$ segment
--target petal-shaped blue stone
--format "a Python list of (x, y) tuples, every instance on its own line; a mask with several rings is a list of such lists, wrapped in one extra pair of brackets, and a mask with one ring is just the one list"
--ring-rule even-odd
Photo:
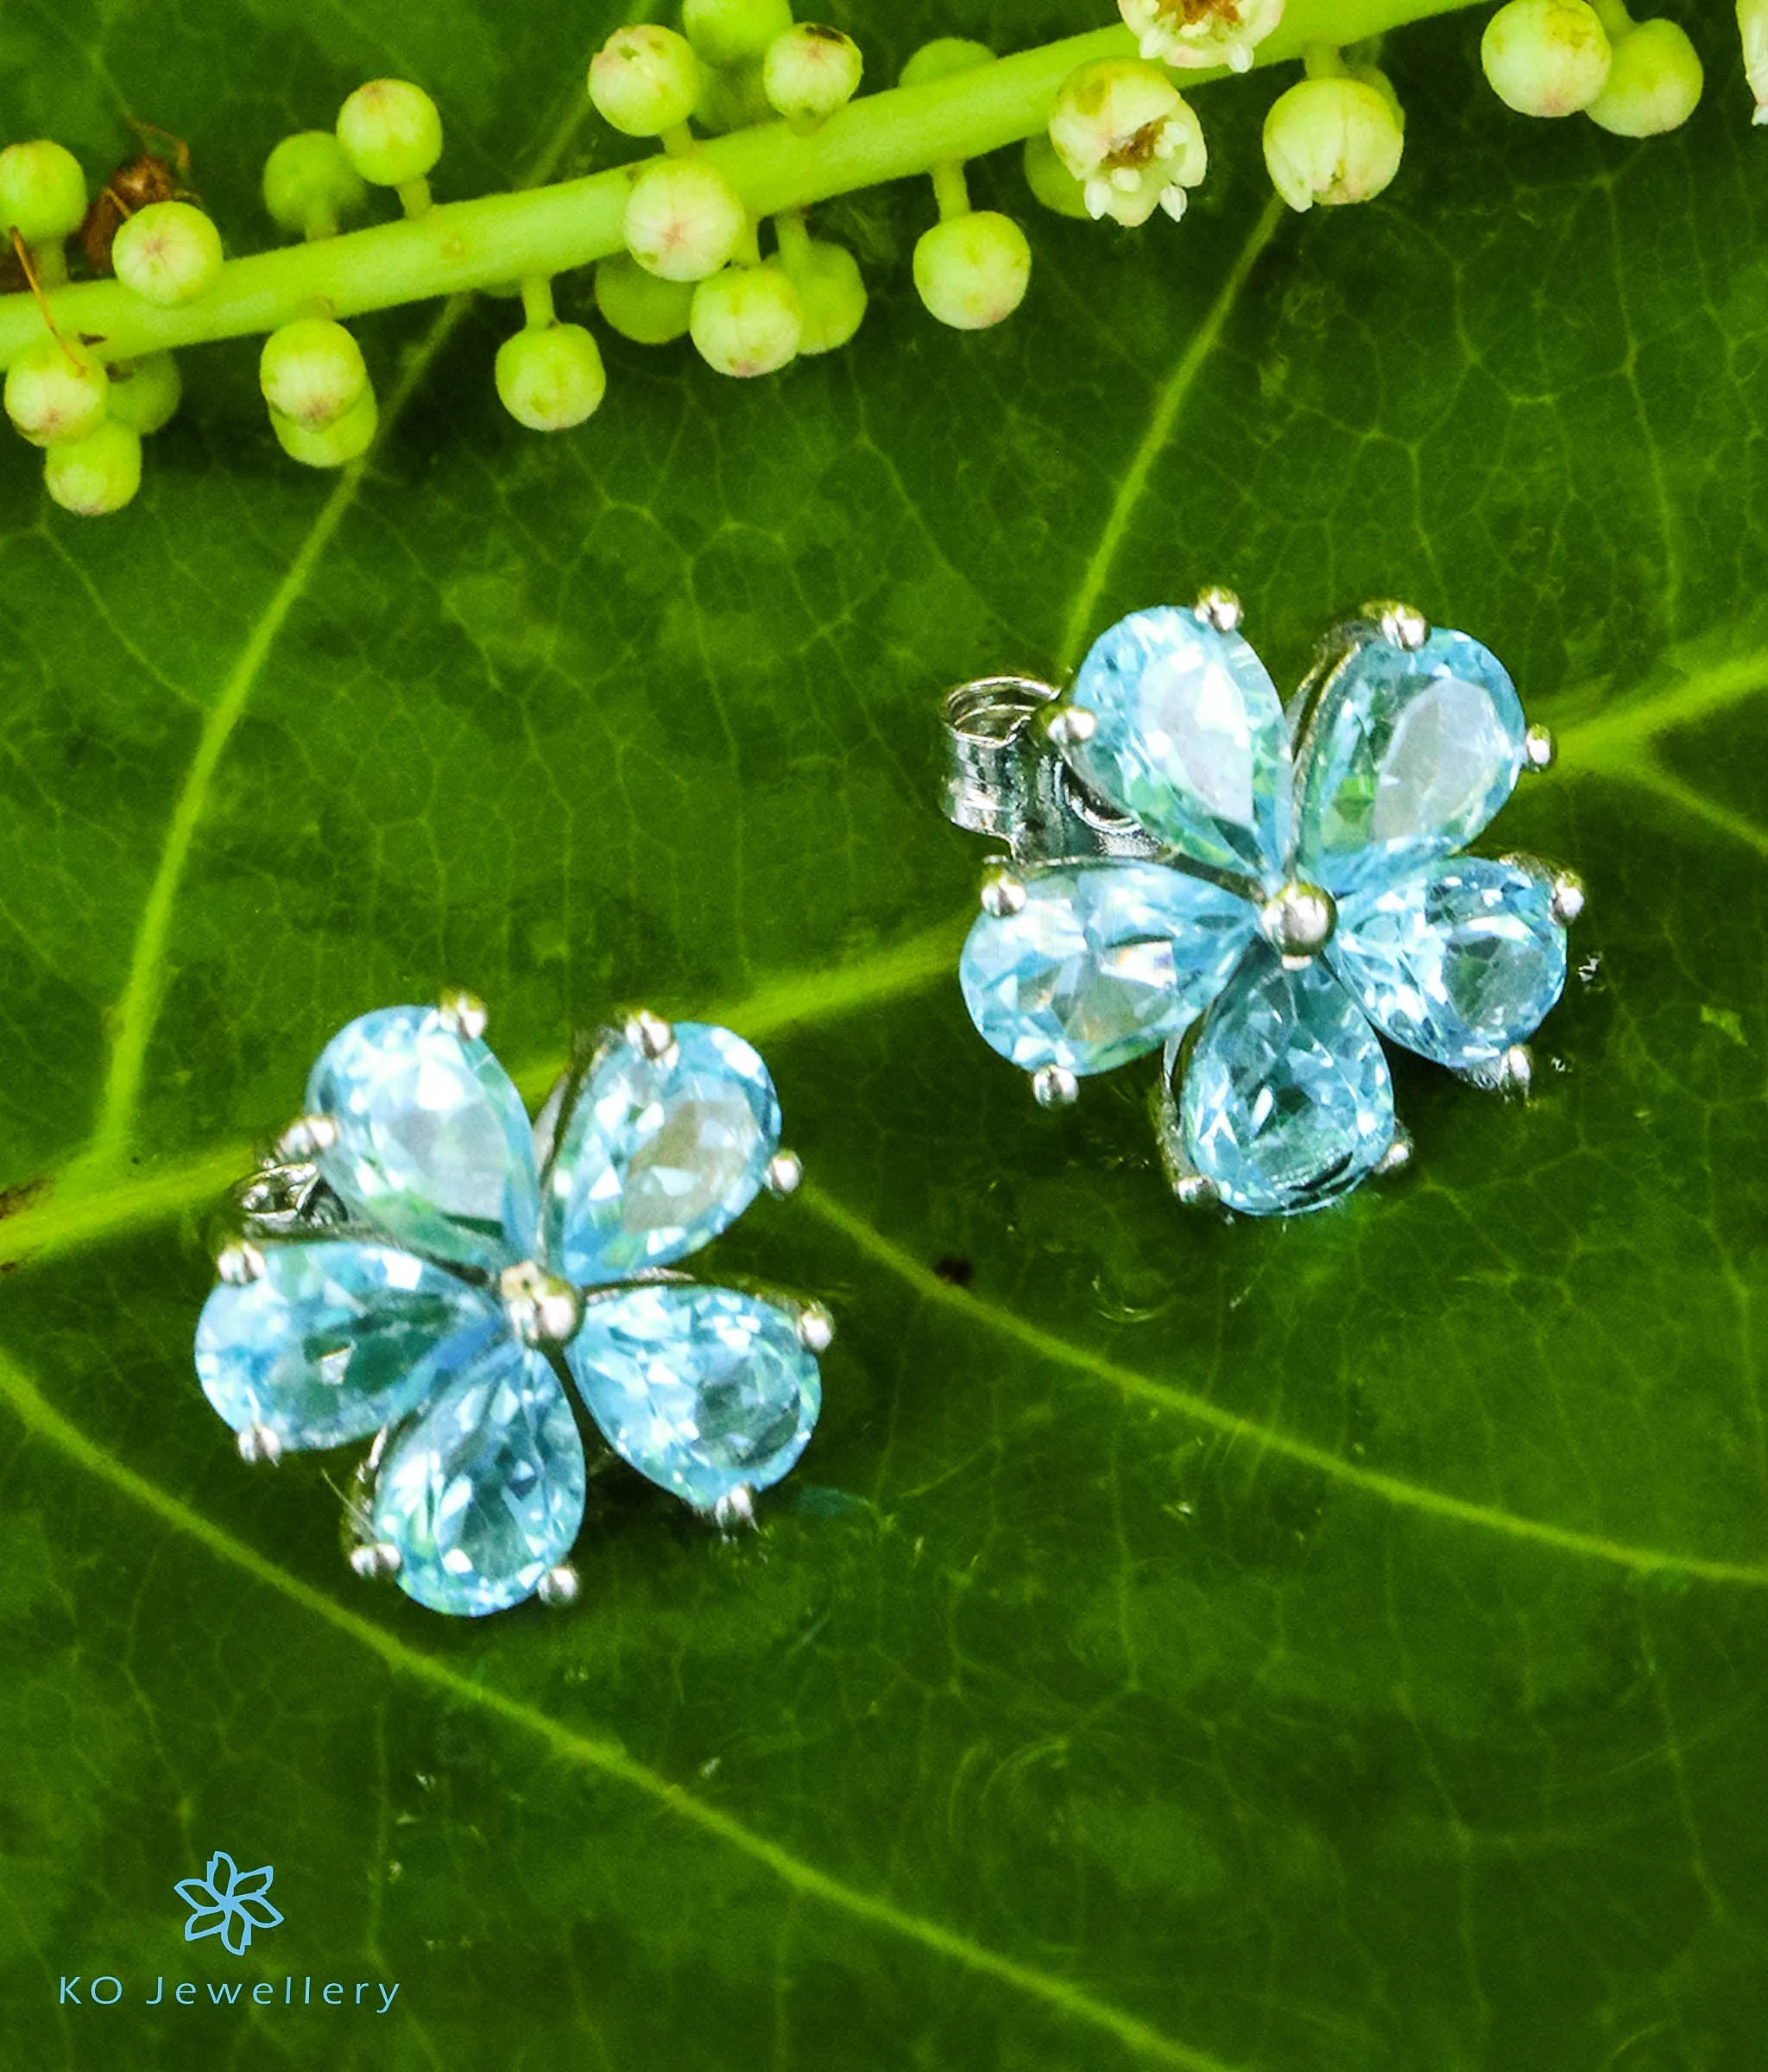
[(492, 1268), (530, 1255), (535, 1241), (538, 1186), (529, 1124), (519, 1093), (486, 1044), (451, 1030), (435, 1008), (395, 1006), (355, 1020), (330, 1041), (312, 1070), (306, 1093), (308, 1112), (330, 1117), (338, 1125), (338, 1141), (319, 1157), (322, 1175), (354, 1212), (401, 1241), (450, 1260)]
[(818, 1361), (800, 1343), (793, 1315), (776, 1304), (728, 1289), (675, 1285), (635, 1286), (587, 1307), (582, 1330), (566, 1349), (565, 1359), (591, 1415), (615, 1450), (645, 1475), (697, 1507), (708, 1508), (736, 1487), (766, 1488), (787, 1473), (806, 1444), (821, 1406)]
[(1054, 1064), (1082, 1075), (1106, 1071), (1147, 1052), (1186, 1028), (1222, 988), (1252, 936), (1257, 919), (1248, 902), (1205, 880), (1155, 863), (1121, 862), (1043, 869), (1025, 874), (1026, 901), (1016, 913), (977, 918), (960, 957), (959, 977), (967, 1007), (980, 1033), (998, 1052), (1027, 1071)]
[(1088, 786), (1159, 839), (1192, 859), (1272, 883), (1280, 876), (1289, 843), (1291, 774), (1288, 730), (1275, 688), (1254, 651), (1239, 634), (1219, 632), (1191, 610), (1162, 607), (1131, 614), (1096, 641), (1077, 673), (1071, 703), (1094, 716), (1092, 737), (1064, 752)]
[(491, 1336), (396, 1436), (380, 1467), (372, 1507), (375, 1534), (399, 1550), (397, 1580), (409, 1595), (432, 1610), (475, 1617), (502, 1609), (531, 1595), (548, 1570), (565, 1559), (581, 1527), (586, 1473), (581, 1439), (564, 1390), (545, 1356), (500, 1330)]
[(1231, 1208), (1255, 1215), (1293, 1214), (1321, 1207), (1354, 1188), (1379, 1162), (1394, 1136), (1392, 1081), (1380, 1041), (1357, 1006), (1320, 959), (1291, 971), (1264, 944), (1256, 944), (1203, 1023), (1178, 1101), (1184, 1154)]
[(1467, 846), (1510, 798), (1525, 761), (1525, 718), (1510, 677), (1488, 650), (1463, 633), (1439, 629), (1415, 652), (1376, 638), (1355, 652), (1331, 679), (1307, 725), (1297, 780), (1297, 869), (1339, 898), (1397, 880)]
[(558, 1270), (574, 1283), (601, 1283), (678, 1260), (708, 1242), (742, 1214), (754, 1198), (780, 1144), (780, 1113), (772, 1081), (759, 1054), (742, 1039), (722, 1027), (686, 1022), (675, 1024), (672, 1051), (654, 1061), (622, 1039), (609, 1044), (590, 1068), (565, 1126), (551, 1178), (546, 1220), (548, 1252)]
[(414, 1407), (435, 1387), (437, 1349), (458, 1330), (498, 1323), (502, 1312), (490, 1296), (434, 1265), (394, 1248), (338, 1240), (264, 1246), (262, 1276), (249, 1284), (217, 1286), (205, 1304), (196, 1333), (195, 1361), (201, 1384), (214, 1408), (234, 1430), (266, 1426), (289, 1449), (327, 1448), (367, 1435)]
[(1457, 1070), (1488, 1064), (1533, 1033), (1563, 994), (1567, 965), (1566, 932), (1551, 911), (1552, 886), (1545, 873), (1513, 862), (1458, 856), (1367, 898), (1345, 911), (1328, 956), (1347, 987), (1382, 1033), (1414, 1052)]

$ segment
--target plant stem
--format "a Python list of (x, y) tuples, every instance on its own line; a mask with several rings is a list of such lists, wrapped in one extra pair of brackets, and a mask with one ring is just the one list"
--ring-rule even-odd
[[(109, 359), (274, 330), (319, 296), (340, 317), (570, 270), (622, 250), (621, 224), (634, 167), (623, 167), (553, 186), (428, 207), (414, 218), (229, 262), (206, 294), (174, 309), (152, 306), (112, 280), (59, 288), (48, 298), (63, 332), (98, 338)], [(771, 216), (996, 150), (1034, 134), (1045, 124), (1058, 87), (1074, 67), (1094, 58), (1134, 56), (1135, 42), (1127, 28), (1114, 27), (1063, 40), (918, 87), (893, 89), (851, 102), (810, 135), (795, 135), (784, 122), (749, 128), (704, 143), (704, 155), (730, 179), (755, 217)], [(1291, 0), (1283, 23), (1256, 51), (1258, 65), (1292, 61), (1312, 44), (1342, 45), (1474, 3), (1474, 0)], [(0, 370), (43, 336), (42, 318), (28, 294), (0, 297)], [(1228, 75), (1225, 68), (1184, 76), (1185, 90)]]

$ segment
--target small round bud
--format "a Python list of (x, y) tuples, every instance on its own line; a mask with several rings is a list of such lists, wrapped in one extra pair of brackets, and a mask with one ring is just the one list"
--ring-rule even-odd
[(695, 121), (708, 133), (722, 134), (774, 120), (774, 112), (763, 92), (760, 68), (753, 64), (730, 70), (704, 64), (701, 69), (701, 90), (693, 111)]
[(694, 109), (700, 90), (700, 68), (693, 49), (685, 37), (667, 28), (645, 23), (617, 29), (591, 60), (588, 90), (596, 108), (614, 128), (633, 137), (659, 136), (685, 122)]
[(281, 229), (305, 236), (334, 235), (338, 219), (361, 208), (366, 199), (367, 186), (345, 156), (335, 132), (312, 130), (286, 136), (273, 148), (263, 170), (262, 190), (267, 211)]
[(1058, 91), (1049, 126), (1050, 140), (1064, 166), (1083, 186), (1084, 205), (1090, 217), (1108, 216), (1127, 227), (1141, 224), (1160, 205), (1177, 216), (1184, 212), (1184, 191), (1200, 183), (1207, 167), (1207, 151), (1200, 125), (1193, 111), (1162, 72), (1141, 60), (1103, 60), (1083, 65), (1070, 74)]
[(1531, 116), (1557, 118), (1587, 108), (1605, 85), (1611, 62), (1611, 46), (1599, 17), (1586, 0), (1511, 0), (1489, 19), (1481, 40), (1481, 61), (1487, 78), (1500, 98), (1514, 111)]
[(994, 212), (976, 212), (951, 218), (933, 226), (919, 239), (913, 256), (913, 277), (918, 294), (929, 312), (943, 323), (965, 331), (985, 328), (1003, 320), (1020, 306), (1028, 286), (1032, 254), (1024, 233), (1011, 218)]
[(125, 507), (138, 492), (142, 477), (141, 435), (126, 425), (112, 420), (103, 422), (86, 439), (52, 448), (45, 457), (45, 485), (53, 500), (69, 511), (85, 516), (104, 515)]
[(843, 247), (819, 240), (810, 240), (805, 250), (785, 260), (786, 272), (798, 293), (802, 311), (802, 329), (798, 349), (800, 355), (815, 356), (836, 350), (848, 343), (858, 330), (868, 305), (868, 294), (854, 256)]
[(1700, 58), (1684, 30), (1668, 19), (1642, 21), (1613, 45), (1612, 60), (1605, 85), (1584, 111), (1600, 126), (1614, 134), (1634, 138), (1666, 133), (1683, 125), (1693, 113), (1702, 92), (1704, 75)]
[(714, 66), (733, 66), (761, 59), (774, 39), (793, 27), (790, 0), (685, 0), (683, 25), (686, 36), (700, 58)]
[(757, 266), (729, 268), (702, 281), (695, 291), (691, 315), (691, 332), (694, 344), (709, 365), (724, 374), (745, 378), (779, 370), (799, 353), (804, 317), (797, 288), (775, 261)]
[(14, 361), (6, 374), (3, 395), (5, 411), (18, 432), (34, 445), (52, 446), (81, 442), (95, 433), (105, 418), (110, 382), (104, 366), (51, 337), (31, 345)]
[(610, 326), (622, 336), (643, 344), (661, 345), (687, 334), (695, 285), (661, 279), (640, 266), (628, 254), (622, 252), (598, 262), (594, 273), (594, 292), (598, 310)]
[(912, 88), (929, 85), (996, 62), (996, 54), (988, 46), (975, 41), (956, 37), (938, 38), (918, 48), (903, 66), (897, 82), (900, 86)]
[(1036, 132), (1026, 141), (1023, 152), (1023, 173), (1034, 198), (1045, 207), (1065, 217), (1085, 221), (1089, 216), (1083, 185), (1066, 167), (1058, 155), (1046, 130)]
[(633, 183), (623, 220), (623, 235), (628, 250), (640, 265), (663, 279), (678, 281), (701, 281), (717, 273), (729, 262), (748, 225), (747, 209), (727, 179), (704, 158), (656, 159), (647, 165)]
[(223, 265), (222, 245), (216, 225), (202, 211), (188, 202), (168, 200), (149, 204), (128, 218), (117, 231), (111, 248), (111, 262), (118, 281), (145, 300), (160, 306), (174, 306), (194, 300), (214, 283)]
[(371, 185), (398, 187), (426, 176), (441, 155), (443, 136), (439, 113), (433, 98), (419, 86), (401, 79), (380, 79), (365, 84), (350, 95), (338, 113), (335, 132), (346, 161), (358, 175)]
[(1304, 212), (1317, 203), (1335, 205), (1364, 201), (1383, 192), (1398, 172), (1403, 154), (1404, 128), (1392, 102), (1373, 84), (1346, 76), (1304, 79), (1280, 96), (1266, 115), (1263, 140), (1266, 166), (1278, 193), (1291, 209)]
[(182, 396), (181, 374), (174, 354), (162, 351), (110, 368), (108, 397), (109, 416), (142, 436), (150, 435), (163, 426), (174, 415)]
[(856, 42), (838, 29), (815, 23), (800, 23), (770, 43), (764, 60), (762, 79), (766, 98), (774, 109), (792, 122), (808, 126), (822, 122), (854, 96), (862, 75), (862, 57)]
[(271, 333), (262, 350), (259, 371), (262, 393), (274, 412), (308, 432), (319, 432), (336, 423), (355, 407), (369, 385), (368, 371), (358, 343), (343, 325), (325, 318), (296, 319)]
[(1756, 103), (1752, 121), (1758, 125), (1768, 122), (1768, 0), (1737, 0), (1737, 17), (1741, 41), (1746, 79)]
[(0, 151), (0, 238), (15, 228), (28, 244), (67, 237), (79, 229), (87, 208), (85, 178), (78, 161), (62, 146), (47, 139), (11, 145)]
[(1255, 47), (1277, 27), (1284, 13), (1284, 0), (1118, 0), (1123, 21), (1138, 37), (1142, 58), (1183, 68), (1228, 66), (1237, 72), (1250, 68)]
[(508, 337), (499, 348), (496, 363), (496, 382), (501, 401), (517, 422), (535, 431), (559, 432), (584, 422), (602, 402), (607, 386), (602, 356), (592, 335), (580, 325), (557, 323), (542, 329), (525, 330)]
[(367, 386), (355, 404), (336, 422), (314, 432), (272, 409), (269, 414), (272, 425), (286, 454), (305, 465), (323, 469), (340, 467), (361, 457), (371, 443), (378, 426), (378, 407), (372, 386)]

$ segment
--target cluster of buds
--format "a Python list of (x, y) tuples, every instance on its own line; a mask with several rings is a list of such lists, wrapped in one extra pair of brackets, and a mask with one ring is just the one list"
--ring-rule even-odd
[[(1639, 138), (1673, 130), (1689, 119), (1700, 98), (1704, 81), (1701, 61), (1685, 31), (1665, 18), (1634, 22), (1623, 0), (1510, 0), (1489, 19), (1481, 41), (1481, 60), (1487, 79), (1505, 104), (1525, 115), (1553, 118), (1582, 112), (1602, 128), (1620, 136)], [(1740, 0), (1740, 19), (1750, 0)]]

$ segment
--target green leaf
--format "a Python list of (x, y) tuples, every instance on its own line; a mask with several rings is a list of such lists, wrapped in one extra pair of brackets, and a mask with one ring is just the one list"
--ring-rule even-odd
[[(875, 306), (852, 349), (755, 384), (608, 340), (609, 401), (580, 433), (543, 440), (501, 414), (489, 375), (508, 305), (408, 313), (359, 326), (393, 425), (361, 479), (297, 471), (264, 425), (249, 344), (187, 354), (187, 399), (127, 515), (82, 523), (49, 507), (16, 443), (0, 469), (5, 813), (0, 823), (0, 1152), (4, 1503), (0, 1503), (0, 1990), (18, 2063), (112, 2066), (963, 2068), (1741, 2069), (1761, 2056), (1768, 1456), (1757, 1317), (1768, 1286), (1765, 1081), (1768, 287), (1754, 137), (1727, 10), (1664, 0), (1702, 44), (1708, 94), (1685, 132), (1645, 144), (1506, 114), (1480, 81), (1472, 15), (1397, 35), (1385, 55), (1410, 117), (1405, 168), (1380, 204), (1294, 218), (1269, 208), (1257, 143), (1268, 77), (1201, 91), (1213, 169), (1186, 222), (1129, 235), (1035, 212), (1010, 153), (972, 170), (977, 197), (1028, 219), (1034, 285), (1013, 323), (975, 338), (938, 331), (913, 301), (906, 256), (931, 206), (919, 183), (824, 211), (865, 264)], [(1592, 900), (1526, 1108), (1399, 1064), (1414, 1173), (1292, 1226), (1187, 1219), (1164, 1191), (1133, 1066), (1049, 1116), (969, 1027), (951, 973), (983, 854), (938, 815), (938, 693), (972, 673), (1066, 667), (1119, 613), (1233, 584), (1262, 653), (1293, 681), (1320, 627), (1368, 594), (1403, 596), (1494, 647), (1563, 749), (1493, 833), (1580, 869)], [(635, 1477), (601, 1479), (575, 1609), (450, 1623), (353, 1578), (337, 1555), (336, 1461), (247, 1470), (193, 1382), (189, 1346), (230, 1178), (296, 1108), (311, 1057), (347, 1017), (449, 981), (490, 999), (496, 1045), (537, 1095), (572, 1027), (633, 1001), (724, 1018), (765, 1047), (811, 1182), (721, 1241), (710, 1261), (820, 1293), (838, 1314), (822, 1430), (753, 1539), (724, 1546)], [(611, 7), (16, 1), (0, 24), (0, 129), (60, 136), (95, 169), (130, 149), (125, 109), (190, 139), (194, 181), (237, 250), (271, 242), (255, 192), (263, 152), (372, 73), (419, 77), (445, 109), (444, 197), (619, 156), (582, 111), (583, 66)], [(882, 85), (924, 35), (985, 35), (1005, 47), (1097, 25), (1105, 5), (856, 1), (836, 9)], [(275, 1868), (282, 1923), (240, 1958), (184, 1941), (174, 1886), (218, 1851)], [(323, 2005), (324, 1981), (399, 1983), (391, 2012)], [(118, 2006), (57, 2005), (62, 1976), (117, 1978)], [(213, 2007), (205, 1982), (264, 1980), (274, 2005)]]

